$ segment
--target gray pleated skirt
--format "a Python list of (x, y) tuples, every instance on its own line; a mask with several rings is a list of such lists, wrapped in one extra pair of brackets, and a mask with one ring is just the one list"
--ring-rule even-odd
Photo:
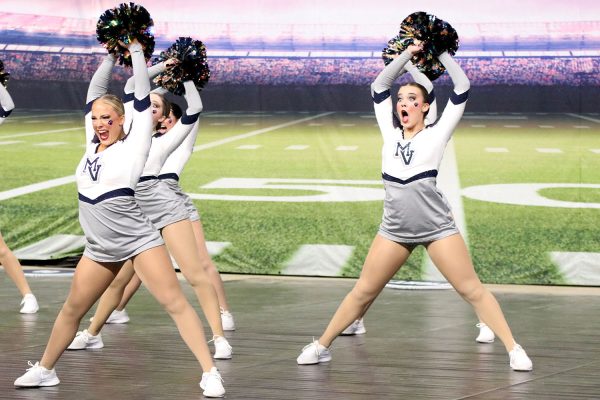
[(455, 224), (450, 207), (442, 193), (437, 187), (435, 178), (425, 178), (404, 185), (399, 183), (384, 180), (385, 195), (383, 215), (379, 230), (379, 234), (388, 239), (400, 243), (405, 243), (413, 246), (438, 240), (459, 232)]
[(164, 244), (161, 236), (145, 214), (141, 210), (133, 196), (122, 196), (108, 199), (96, 204), (92, 204), (79, 200), (79, 220), (85, 235), (86, 241), (84, 255), (92, 260), (100, 262), (115, 262), (127, 260), (144, 251)]
[(180, 186), (178, 181), (174, 179), (162, 179), (163, 182), (175, 193), (180, 197), (181, 197), (188, 212), (188, 217), (190, 221), (198, 221), (201, 219), (199, 213), (192, 200), (186, 193), (184, 193)]
[(153, 179), (138, 183), (135, 189), (135, 198), (141, 209), (148, 217), (157, 230), (169, 225), (179, 221), (188, 219), (188, 212), (181, 198), (175, 193), (162, 181), (158, 179)]

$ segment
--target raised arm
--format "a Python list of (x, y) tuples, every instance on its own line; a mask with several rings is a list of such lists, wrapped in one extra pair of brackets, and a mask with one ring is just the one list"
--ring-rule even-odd
[(425, 119), (425, 125), (431, 125), (436, 121), (437, 117), (437, 103), (435, 98), (434, 87), (432, 83), (427, 76), (420, 71), (411, 61), (408, 61), (404, 68), (408, 71), (416, 83), (420, 84), (427, 90), (428, 96), (426, 100), (430, 105), (429, 111)]
[(116, 61), (116, 57), (109, 53), (105, 57), (102, 63), (93, 75), (88, 88), (86, 103), (88, 104), (107, 93), (111, 77), (112, 71)]
[(145, 145), (138, 148), (142, 151), (146, 152), (151, 139), (153, 128), (150, 98), (150, 84), (148, 72), (142, 46), (136, 40), (129, 45), (129, 50), (131, 54), (134, 82), (135, 87), (134, 92), (131, 128), (128, 134), (128, 142), (143, 143)]
[(449, 138), (463, 115), (468, 97), (470, 87), (470, 83), (468, 78), (456, 61), (446, 52), (438, 56), (441, 63), (443, 64), (451, 78), (454, 85), (454, 89), (446, 106), (436, 126), (440, 126)]
[(0, 124), (4, 122), (5, 118), (8, 117), (14, 108), (14, 103), (9, 93), (4, 86), (0, 84)]
[(404, 68), (412, 56), (412, 52), (407, 49), (397, 57), (382, 70), (371, 85), (371, 93), (373, 97), (390, 89), (397, 78), (405, 72)]

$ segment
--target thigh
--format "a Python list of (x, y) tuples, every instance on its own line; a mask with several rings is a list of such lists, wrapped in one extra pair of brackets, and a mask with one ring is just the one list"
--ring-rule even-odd
[(114, 279), (123, 263), (100, 263), (83, 256), (76, 267), (72, 282), (71, 287), (66, 303), (71, 306), (88, 310), (98, 299)]
[(201, 221), (192, 221), (191, 223), (196, 243), (200, 257), (204, 259), (210, 258), (208, 251)]
[(380, 292), (384, 287), (406, 261), (411, 253), (411, 249), (390, 240), (378, 234), (373, 241), (366, 258), (358, 281), (355, 287), (360, 290), (367, 292)]
[(462, 285), (470, 283), (478, 283), (479, 279), (474, 269), (468, 250), (464, 241), (460, 234), (455, 234), (430, 243), (427, 247), (428, 253), (432, 261), (448, 281), (457, 289)]
[(133, 265), (135, 272), (146, 287), (158, 301), (164, 304), (169, 299), (167, 298), (178, 290), (181, 293), (179, 282), (165, 246), (159, 246), (147, 250), (135, 256), (133, 260)]

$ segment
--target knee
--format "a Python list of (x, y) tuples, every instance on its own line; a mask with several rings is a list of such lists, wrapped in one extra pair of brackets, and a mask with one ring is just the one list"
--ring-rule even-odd
[(194, 269), (193, 271), (187, 271), (184, 275), (185, 278), (193, 288), (201, 287), (204, 285), (210, 285), (207, 274), (203, 267), (199, 267)]
[(184, 296), (182, 292), (176, 290), (172, 290), (162, 295), (157, 299), (166, 312), (171, 315), (181, 313), (185, 308), (188, 303)]
[(462, 284), (455, 287), (460, 296), (470, 303), (477, 303), (482, 299), (486, 292), (485, 287), (478, 281), (472, 281), (470, 282), (466, 282)]
[(61, 314), (65, 317), (69, 319), (80, 320), (88, 310), (86, 310), (83, 303), (71, 297), (66, 300), (61, 309)]
[(5, 245), (0, 245), (0, 261), (5, 260), (6, 256), (7, 258), (11, 252), (9, 248)]
[(362, 305), (368, 304), (371, 301), (378, 295), (379, 291), (374, 287), (370, 285), (366, 282), (362, 282), (361, 282), (360, 278), (355, 286), (352, 290), (349, 295), (357, 302)]

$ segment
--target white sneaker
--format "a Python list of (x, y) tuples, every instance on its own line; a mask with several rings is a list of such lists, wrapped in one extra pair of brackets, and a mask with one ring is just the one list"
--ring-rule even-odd
[(67, 349), (70, 350), (98, 349), (100, 349), (104, 347), (103, 341), (100, 333), (95, 336), (92, 335), (86, 330), (77, 332), (76, 336), (68, 347)]
[(23, 298), (20, 304), (22, 306), (20, 310), (20, 313), (27, 314), (31, 314), (35, 313), (39, 310), (39, 306), (37, 302), (36, 298), (33, 294), (29, 293), (23, 297)]
[(225, 393), (225, 390), (223, 386), (223, 381), (221, 376), (216, 367), (212, 367), (210, 371), (202, 374), (202, 378), (199, 384), (200, 388), (203, 389), (203, 395), (207, 397), (223, 397)]
[(31, 361), (27, 361), (30, 368), (28, 368), (26, 373), (21, 376), (14, 381), (14, 387), (42, 387), (59, 385), (60, 381), (55, 373), (55, 369), (49, 370), (39, 365), (39, 361), (32, 365)]
[(479, 334), (475, 340), (480, 343), (493, 343), (495, 339), (495, 335), (493, 331), (484, 323), (479, 323), (475, 325), (477, 326), (475, 327), (479, 328)]
[(111, 314), (105, 323), (110, 324), (122, 324), (127, 323), (131, 320), (130, 319), (126, 310), (124, 309), (120, 311), (115, 309)]
[(228, 342), (226, 338), (221, 336), (214, 336), (212, 342), (214, 343), (215, 351), (213, 358), (216, 359), (232, 359), (232, 346)]
[(314, 340), (314, 341), (303, 348), (301, 353), (297, 359), (297, 363), (300, 365), (317, 364), (323, 362), (327, 362), (332, 359), (331, 352), (328, 348), (320, 344), (318, 340)]
[(344, 331), (340, 334), (345, 336), (348, 335), (359, 335), (364, 334), (366, 333), (366, 329), (364, 325), (363, 319), (362, 318), (356, 320), (344, 330)]
[(232, 315), (229, 311), (221, 309), (221, 315), (222, 327), (224, 331), (235, 331), (235, 323)]
[(510, 366), (513, 370), (518, 371), (531, 371), (533, 368), (532, 361), (527, 355), (525, 351), (519, 344), (515, 344), (513, 348), (509, 353), (510, 362)]

